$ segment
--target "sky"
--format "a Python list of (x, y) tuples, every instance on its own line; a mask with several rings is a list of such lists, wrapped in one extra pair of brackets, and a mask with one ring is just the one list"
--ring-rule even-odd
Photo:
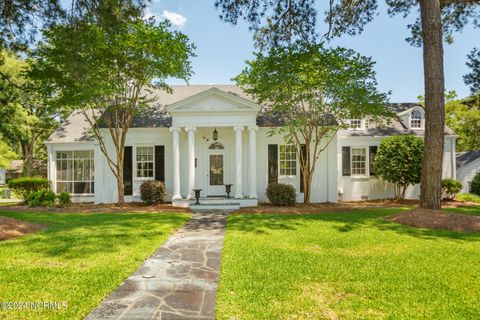
[[(219, 12), (215, 9), (213, 0), (152, 0), (147, 9), (147, 14), (152, 15), (159, 19), (168, 19), (176, 29), (186, 34), (196, 46), (196, 56), (192, 62), (194, 74), (189, 81), (190, 84), (221, 84), (232, 83), (231, 79), (245, 67), (245, 60), (252, 59), (254, 50), (251, 33), (245, 23), (234, 26), (223, 22), (218, 18)], [(377, 17), (369, 23), (362, 34), (353, 37), (344, 36), (329, 43), (333, 46), (341, 46), (353, 49), (362, 54), (373, 58), (376, 63), (375, 67), (379, 91), (390, 92), (390, 102), (415, 102), (424, 89), (423, 80), (422, 49), (410, 45), (404, 40), (411, 34), (406, 25), (413, 19), (407, 20), (400, 16), (390, 17), (386, 12), (386, 8), (381, 6)], [(469, 94), (469, 89), (464, 85), (462, 77), (469, 71), (465, 64), (467, 55), (475, 46), (480, 47), (480, 30), (467, 27), (460, 33), (456, 33), (454, 43), (450, 45), (444, 44), (446, 90), (455, 90), (460, 98), (465, 97)], [(180, 80), (172, 79), (170, 84), (185, 84)], [(324, 26), (319, 23), (319, 34)]]

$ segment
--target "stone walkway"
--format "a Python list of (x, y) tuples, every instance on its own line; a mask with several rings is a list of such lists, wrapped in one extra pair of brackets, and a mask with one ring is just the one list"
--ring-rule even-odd
[(219, 275), (226, 220), (226, 216), (220, 213), (197, 213), (187, 222), (185, 226), (169, 238), (135, 273), (125, 280), (121, 286), (108, 297), (85, 318), (89, 320), (108, 319), (214, 319), (215, 298)]

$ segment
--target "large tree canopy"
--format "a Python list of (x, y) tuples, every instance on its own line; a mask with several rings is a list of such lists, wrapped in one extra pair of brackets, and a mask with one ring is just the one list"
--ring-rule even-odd
[[(385, 107), (386, 95), (377, 91), (373, 61), (369, 58), (360, 55), (352, 50), (341, 48), (327, 49), (320, 45), (310, 45), (304, 42), (299, 42), (285, 48), (272, 48), (267, 54), (257, 53), (255, 60), (247, 62), (247, 67), (236, 79), (237, 83), (248, 93), (255, 97), (260, 103), (268, 105), (273, 117), (280, 117), (284, 123), (272, 132), (280, 134), (295, 148), (301, 167), (302, 174), (304, 178), (304, 202), (309, 203), (311, 181), (319, 155), (328, 145), (337, 130), (345, 125), (348, 118), (368, 118), (372, 122), (389, 114)], [(302, 145), (307, 147), (302, 152)]]
[(470, 86), (470, 90), (473, 96), (480, 98), (480, 51), (477, 47), (467, 56), (467, 65), (471, 72), (464, 76), (464, 80), (466, 84)]
[[(89, 123), (109, 166), (117, 181), (118, 193), (118, 204), (124, 204), (123, 159), (126, 136), (134, 117), (148, 109), (150, 100), (146, 99), (151, 88), (160, 88), (168, 91), (167, 79), (173, 77), (187, 80), (192, 73), (190, 62), (194, 47), (185, 35), (177, 31), (172, 31), (167, 21), (157, 23), (152, 20), (146, 21), (140, 17), (138, 12), (127, 8), (119, 14), (115, 11), (103, 11), (101, 7), (78, 18), (74, 17), (74, 23), (58, 25), (45, 32), (46, 42), (39, 46), (36, 55), (38, 62), (31, 75), (48, 83), (57, 96), (57, 103), (80, 109)], [(114, 154), (108, 146), (109, 141), (113, 142)]]

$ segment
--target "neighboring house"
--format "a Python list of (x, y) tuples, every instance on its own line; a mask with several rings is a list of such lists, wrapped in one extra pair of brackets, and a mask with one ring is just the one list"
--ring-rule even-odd
[(469, 151), (467, 152), (461, 152), (457, 153), (456, 157), (457, 165), (457, 174), (456, 176), (457, 180), (461, 182), (463, 187), (461, 193), (468, 193), (470, 190), (470, 185), (473, 179), (478, 172), (480, 172), (480, 151)]
[[(173, 86), (173, 94), (168, 94), (162, 91), (152, 92), (156, 102), (153, 113), (135, 118), (126, 140), (124, 171), (126, 201), (139, 201), (139, 186), (146, 180), (156, 179), (164, 181), (169, 192), (169, 197), (175, 205), (186, 205), (193, 196), (193, 188), (201, 188), (201, 197), (225, 195), (225, 184), (232, 184), (232, 195), (241, 206), (255, 205), (260, 201), (266, 201), (265, 190), (269, 182), (275, 181), (292, 184), (297, 191), (297, 201), (303, 201), (301, 174), (297, 157), (293, 149), (279, 135), (269, 136), (270, 128), (281, 125), (281, 120), (270, 115), (248, 95), (234, 85), (194, 85), (190, 86)], [(350, 119), (351, 129), (340, 131), (321, 154), (313, 178), (311, 202), (336, 202), (340, 200), (353, 200), (387, 198), (394, 197), (393, 187), (375, 178), (371, 165), (377, 147), (383, 137), (398, 134), (412, 134), (424, 136), (424, 110), (419, 104), (394, 104), (389, 107), (399, 115), (398, 119), (382, 126), (370, 124), (363, 119)], [(97, 203), (111, 203), (117, 200), (116, 181), (94, 139), (88, 132), (88, 125), (82, 114), (76, 111), (46, 141), (48, 152), (48, 174), (56, 192), (67, 191), (72, 193), (75, 201), (93, 201)], [(445, 132), (444, 177), (455, 177), (455, 134), (447, 128)], [(418, 197), (418, 185), (408, 191), (407, 196), (413, 198)], [(113, 152), (113, 144), (109, 141), (108, 148)]]
[(6, 183), (6, 169), (4, 168), (0, 168), (0, 185), (5, 185)]

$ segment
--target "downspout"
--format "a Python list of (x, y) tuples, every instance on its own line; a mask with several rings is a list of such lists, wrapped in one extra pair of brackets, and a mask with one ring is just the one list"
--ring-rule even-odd
[(452, 172), (452, 179), (456, 180), (456, 139), (457, 139), (456, 137), (452, 137), (452, 158), (451, 163), (452, 169), (451, 174)]

